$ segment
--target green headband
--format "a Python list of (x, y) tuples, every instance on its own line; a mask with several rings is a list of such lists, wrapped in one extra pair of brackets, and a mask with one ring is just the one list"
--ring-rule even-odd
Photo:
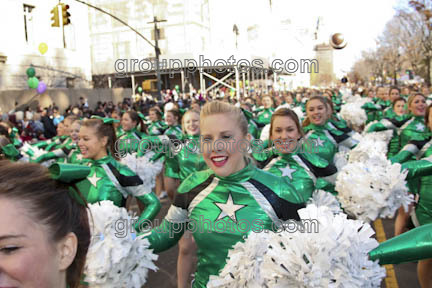
[(145, 115), (140, 112), (137, 112), (138, 116), (143, 120), (146, 120), (145, 116), (143, 116)]
[(2, 147), (1, 148), (1, 149), (6, 157), (9, 159), (14, 159), (20, 154), (19, 152), (13, 144), (8, 144)]
[(112, 118), (104, 118), (99, 116), (93, 115), (92, 114), (91, 119), (97, 119), (102, 120), (104, 124), (106, 124), (119, 123), (120, 121), (116, 119)]

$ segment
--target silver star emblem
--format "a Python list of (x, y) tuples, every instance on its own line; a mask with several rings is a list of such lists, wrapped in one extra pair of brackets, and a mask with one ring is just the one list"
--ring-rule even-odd
[(282, 173), (281, 177), (288, 176), (292, 181), (292, 173), (296, 172), (296, 169), (292, 169), (288, 166), (284, 167), (286, 168), (278, 168), (280, 169)]
[(265, 118), (269, 118), (269, 114), (265, 114), (264, 117)]
[(421, 123), (417, 123), (416, 126), (416, 130), (419, 131), (424, 131), (425, 126)]
[(214, 203), (221, 211), (218, 217), (215, 221), (222, 219), (226, 216), (230, 217), (234, 222), (237, 222), (236, 215), (235, 213), (242, 208), (246, 206), (247, 205), (238, 205), (234, 203), (232, 197), (231, 193), (229, 193), (229, 195), (228, 199), (226, 203), (218, 203), (214, 202)]
[(324, 144), (323, 146), (324, 141), (319, 138), (321, 137), (319, 137), (315, 140), (317, 145), (317, 146), (322, 147), (324, 147)]
[(78, 154), (76, 158), (78, 160), (82, 160), (83, 159), (83, 155), (82, 154)]
[(94, 187), (97, 187), (97, 182), (103, 178), (101, 178), (96, 176), (96, 172), (92, 175), (94, 176), (88, 177), (87, 178)]

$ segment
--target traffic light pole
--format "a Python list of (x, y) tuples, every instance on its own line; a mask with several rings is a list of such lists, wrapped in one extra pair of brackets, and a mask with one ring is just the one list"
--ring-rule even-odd
[(110, 16), (118, 21), (129, 28), (133, 31), (148, 43), (153, 47), (155, 47), (155, 45), (145, 37), (138, 31), (129, 25), (124, 21), (112, 14), (108, 12), (107, 12), (100, 8), (92, 5), (83, 1), (79, 0), (75, 0), (75, 1), (88, 6), (97, 10), (105, 14)]
[(60, 26), (61, 24), (62, 34), (64, 48), (68, 48), (66, 46), (65, 35), (63, 19), (63, 12), (61, 8), (62, 7), (60, 4), (56, 7), (58, 7), (59, 20)]
[(157, 20), (157, 17), (154, 17), (154, 21), (152, 22), (148, 22), (148, 24), (153, 24), (154, 22), (154, 28), (155, 48), (155, 57), (156, 55), (155, 64), (155, 70), (157, 78), (157, 82), (158, 98), (160, 100), (162, 100), (161, 89), (161, 82), (160, 67), (159, 62), (160, 50), (158, 45), (159, 33), (157, 23), (162, 22), (166, 22), (166, 20)]
[(156, 60), (156, 67), (158, 94), (158, 98), (161, 99), (161, 80), (159, 66), (159, 62), (160, 50), (158, 46), (158, 42), (159, 34), (157, 28), (157, 23), (160, 22), (166, 22), (166, 20), (157, 20), (156, 16), (155, 18), (154, 16), (154, 22), (149, 22), (155, 24), (155, 44), (154, 44), (145, 37), (138, 31), (129, 25), (124, 21), (112, 14), (100, 8), (80, 0), (75, 0), (75, 1), (88, 6), (97, 10), (105, 14), (110, 16), (129, 28), (133, 31), (153, 47), (155, 48)]

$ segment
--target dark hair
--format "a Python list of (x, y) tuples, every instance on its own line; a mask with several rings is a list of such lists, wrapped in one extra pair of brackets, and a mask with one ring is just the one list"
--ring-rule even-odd
[(400, 97), (397, 98), (393, 101), (392, 106), (394, 109), (395, 104), (400, 101), (402, 101), (406, 103), (407, 102), (404, 98)]
[(174, 109), (166, 111), (166, 113), (171, 113), (174, 117), (175, 118), (177, 119), (177, 123), (180, 123), (181, 121), (181, 115), (179, 111)]
[(68, 233), (73, 232), (77, 237), (78, 243), (76, 256), (71, 265), (67, 268), (66, 275), (67, 284), (72, 288), (78, 287), (84, 267), (87, 251), (90, 244), (90, 234), (89, 221), (86, 207), (80, 204), (76, 200), (71, 197), (67, 186), (52, 179), (48, 171), (45, 167), (35, 163), (14, 163), (4, 159), (0, 163), (0, 197), (15, 200), (25, 205), (35, 222), (41, 223), (48, 228), (49, 234), (49, 239), (54, 242), (57, 242), (64, 238)]
[(158, 108), (160, 107), (155, 106), (149, 109), (149, 112), (151, 112), (151, 111), (155, 112), (159, 121), (162, 120), (162, 114), (160, 109)]
[(143, 122), (141, 118), (139, 116), (137, 112), (133, 110), (130, 110), (126, 112), (123, 114), (128, 114), (132, 121), (137, 123), (137, 126), (140, 125), (140, 132), (145, 132), (147, 128), (147, 127)]
[[(327, 105), (327, 101), (328, 99), (324, 97), (320, 96), (313, 96), (307, 101), (305, 107), (306, 105), (306, 112), (307, 110), (308, 104), (313, 100), (317, 100), (321, 102), (325, 107), (326, 111), (328, 110)], [(305, 127), (309, 125), (310, 123), (310, 119), (307, 117), (306, 117), (302, 124), (303, 127)]]
[[(286, 108), (279, 108), (281, 109), (277, 109), (272, 115), (270, 125), (270, 132), (269, 137), (271, 141), (273, 126), (273, 125), (275, 118), (280, 117), (288, 117), (295, 122), (295, 124), (300, 135), (303, 136), (304, 134), (304, 132), (300, 124), (300, 123), (299, 119), (297, 115), (293, 110)], [(269, 143), (270, 145), (270, 140)]]
[(390, 87), (389, 91), (389, 95), (390, 95), (392, 90), (397, 90), (399, 93), (400, 95), (400, 89), (398, 87), (394, 86)]
[(85, 127), (91, 127), (95, 129), (98, 137), (106, 137), (108, 138), (107, 147), (108, 148), (111, 155), (113, 157), (117, 160), (119, 160), (119, 159), (116, 155), (115, 144), (117, 139), (116, 136), (115, 130), (112, 124), (105, 124), (102, 120), (98, 119), (88, 119), (83, 121), (82, 126)]
[(7, 123), (1, 122), (0, 123), (0, 135), (5, 135), (3, 136), (9, 137), (8, 127), (5, 125), (3, 125)]

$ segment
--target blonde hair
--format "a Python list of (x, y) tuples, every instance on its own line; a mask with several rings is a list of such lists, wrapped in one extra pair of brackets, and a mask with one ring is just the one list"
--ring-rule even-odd
[(194, 113), (199, 116), (200, 116), (200, 112), (196, 110), (192, 109), (187, 111), (186, 111), (184, 115), (183, 115), (181, 119), (181, 123), (182, 131), (184, 135), (187, 135), (187, 132), (185, 128), (185, 120), (187, 115)]
[(217, 101), (213, 101), (205, 104), (202, 108), (200, 114), (200, 126), (204, 117), (217, 114), (231, 114), (234, 118), (236, 123), (239, 127), (241, 131), (244, 136), (248, 134), (248, 123), (246, 118), (240, 108), (225, 102)]
[[(307, 108), (309, 103), (313, 100), (317, 100), (321, 102), (324, 106), (327, 114), (328, 110), (327, 102), (328, 103), (330, 103), (326, 101), (329, 100), (321, 96), (313, 96), (307, 101), (305, 107), (306, 105), (306, 116), (307, 114)], [(310, 120), (308, 116), (307, 115), (302, 124), (303, 127), (307, 127), (311, 123)]]
[(413, 94), (408, 97), (407, 106), (409, 110), (410, 108), (410, 107), (415, 97), (420, 96), (422, 96), (425, 100), (426, 98), (422, 93), (418, 93), (418, 92), (414, 94)]
[[(238, 125), (244, 137), (248, 134), (248, 122), (244, 114), (241, 109), (235, 106), (225, 102), (219, 101), (213, 101), (211, 102), (207, 102), (202, 108), (200, 114), (200, 127), (202, 124), (202, 122), (205, 117), (217, 114), (230, 114), (234, 118), (234, 122)], [(256, 165), (255, 159), (250, 156), (247, 152), (244, 156), (245, 156), (246, 166), (251, 162)]]

